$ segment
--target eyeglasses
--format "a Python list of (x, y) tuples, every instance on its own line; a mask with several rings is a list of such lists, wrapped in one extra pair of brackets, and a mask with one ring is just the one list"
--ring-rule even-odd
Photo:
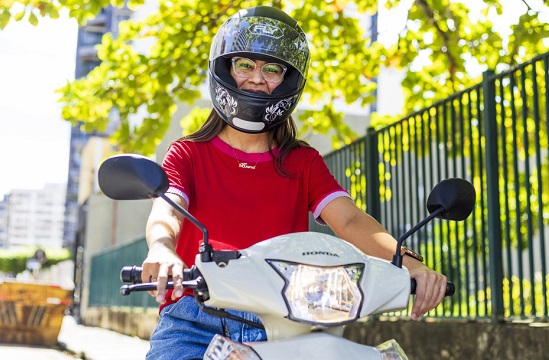
[[(273, 83), (278, 83), (282, 81), (285, 74), (287, 70), (287, 67), (281, 64), (277, 63), (268, 63), (261, 66), (261, 72), (263, 77), (266, 82)], [(231, 59), (234, 72), (238, 77), (247, 78), (252, 77), (255, 72), (257, 67), (256, 63), (252, 60), (248, 58), (238, 57), (234, 57)]]

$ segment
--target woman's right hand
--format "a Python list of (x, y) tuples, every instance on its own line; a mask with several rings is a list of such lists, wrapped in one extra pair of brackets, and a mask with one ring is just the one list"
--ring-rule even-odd
[(142, 265), (143, 269), (141, 277), (143, 282), (157, 282), (157, 291), (148, 291), (151, 296), (155, 297), (157, 302), (161, 303), (165, 302), (166, 286), (168, 280), (168, 276), (171, 275), (174, 284), (174, 288), (171, 297), (172, 301), (183, 295), (183, 285), (182, 287), (184, 263), (177, 254), (173, 242), (169, 238), (156, 240), (150, 247), (147, 256)]

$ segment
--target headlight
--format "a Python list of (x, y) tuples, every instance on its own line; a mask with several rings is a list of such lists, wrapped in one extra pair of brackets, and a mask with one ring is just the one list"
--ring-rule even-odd
[(362, 295), (359, 284), (364, 268), (364, 264), (353, 264), (335, 267), (324, 267), (272, 260), (267, 260), (272, 267), (285, 279), (286, 284), (283, 290), (283, 295), (288, 307), (290, 319), (325, 326), (336, 326), (355, 320), (359, 313), (362, 300)]
[(203, 359), (208, 360), (261, 360), (261, 359), (254, 350), (250, 347), (241, 343), (235, 342), (220, 335), (215, 335), (208, 347), (206, 351)]

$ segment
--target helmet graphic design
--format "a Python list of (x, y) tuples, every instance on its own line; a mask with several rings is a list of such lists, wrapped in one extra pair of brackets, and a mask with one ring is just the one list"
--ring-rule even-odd
[[(221, 27), (215, 36), (211, 45), (209, 63), (209, 85), (211, 97), (215, 111), (231, 126), (246, 133), (259, 133), (268, 131), (287, 120), (295, 108), (304, 89), (309, 63), (309, 51), (307, 41), (304, 33), (295, 20), (281, 10), (265, 6), (260, 6), (249, 9), (242, 10), (227, 20)], [(240, 90), (230, 73), (231, 59), (234, 55), (283, 64), (288, 68), (283, 81), (269, 94)]]

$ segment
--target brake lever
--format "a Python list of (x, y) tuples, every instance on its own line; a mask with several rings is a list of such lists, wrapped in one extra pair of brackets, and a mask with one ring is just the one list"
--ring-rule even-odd
[[(120, 294), (125, 296), (130, 294), (131, 292), (140, 291), (153, 291), (157, 289), (158, 282), (150, 282), (148, 283), (144, 283), (128, 285), (122, 285), (120, 289)], [(188, 281), (183, 281), (182, 286), (186, 288), (196, 288), (198, 285), (198, 280), (190, 280)], [(166, 289), (173, 289), (174, 287), (173, 281), (168, 281), (166, 285)]]

